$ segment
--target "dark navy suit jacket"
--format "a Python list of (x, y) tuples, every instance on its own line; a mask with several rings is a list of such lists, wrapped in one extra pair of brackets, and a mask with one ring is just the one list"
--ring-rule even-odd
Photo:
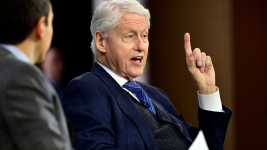
[[(73, 79), (66, 87), (63, 97), (63, 106), (66, 116), (72, 123), (74, 127), (74, 146), (76, 150), (103, 149), (144, 150), (146, 149), (153, 150), (157, 150), (158, 149), (152, 133), (146, 121), (134, 103), (131, 97), (99, 64), (95, 63), (91, 71)], [(197, 134), (199, 129), (203, 130), (207, 142), (210, 149), (218, 150), (222, 150), (227, 127), (231, 115), (231, 111), (223, 105), (224, 113), (206, 111), (199, 108), (198, 112), (199, 126), (198, 128), (186, 123), (182, 115), (178, 114), (171, 102), (163, 91), (155, 87), (143, 83), (137, 82), (146, 92), (152, 99), (162, 106), (169, 115), (174, 123), (179, 126), (181, 137), (184, 142), (190, 144)]]

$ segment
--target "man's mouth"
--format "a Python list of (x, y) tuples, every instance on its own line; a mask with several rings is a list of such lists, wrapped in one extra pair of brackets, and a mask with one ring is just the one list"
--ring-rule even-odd
[(130, 60), (137, 62), (138, 63), (140, 63), (142, 61), (143, 57), (135, 57)]

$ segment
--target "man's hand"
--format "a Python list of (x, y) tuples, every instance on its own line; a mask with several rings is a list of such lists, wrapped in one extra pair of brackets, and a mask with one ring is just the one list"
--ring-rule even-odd
[(206, 56), (206, 55), (203, 51), (202, 54), (199, 48), (195, 48), (193, 52), (192, 52), (189, 33), (186, 33), (184, 37), (184, 45), (186, 56), (186, 62), (190, 73), (192, 77), (194, 82), (196, 85), (198, 89), (199, 94), (201, 94), (205, 95), (214, 93), (216, 91), (215, 82), (215, 73), (213, 65), (210, 56)]

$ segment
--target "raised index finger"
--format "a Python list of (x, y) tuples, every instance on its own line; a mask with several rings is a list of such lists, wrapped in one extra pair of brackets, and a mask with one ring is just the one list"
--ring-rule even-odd
[(185, 33), (184, 38), (184, 46), (187, 60), (188, 59), (189, 59), (192, 53), (191, 45), (190, 40), (190, 34), (189, 33)]

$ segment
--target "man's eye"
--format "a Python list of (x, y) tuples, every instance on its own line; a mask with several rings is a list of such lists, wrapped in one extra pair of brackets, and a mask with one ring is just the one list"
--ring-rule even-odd
[(133, 36), (132, 35), (128, 35), (127, 38), (133, 38)]

